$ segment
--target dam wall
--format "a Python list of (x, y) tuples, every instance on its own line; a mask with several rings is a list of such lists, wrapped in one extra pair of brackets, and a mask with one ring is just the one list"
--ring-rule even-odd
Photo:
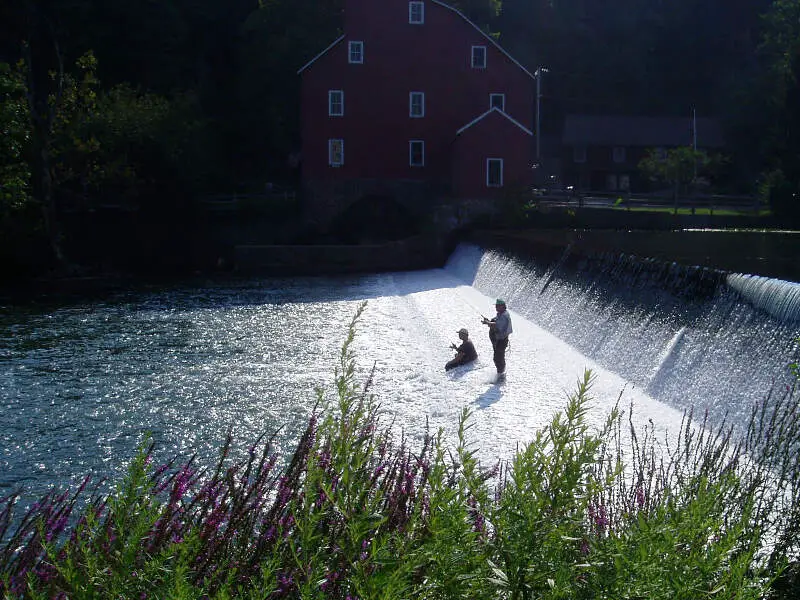
[(648, 231), (559, 229), (537, 229), (533, 230), (484, 230), (471, 232), (464, 240), (486, 247), (496, 247), (522, 254), (542, 257), (559, 256), (565, 251), (580, 256), (603, 254), (631, 255), (641, 259), (679, 264), (688, 267), (701, 267), (735, 273), (751, 274), (791, 281), (800, 281), (800, 232), (715, 230)]

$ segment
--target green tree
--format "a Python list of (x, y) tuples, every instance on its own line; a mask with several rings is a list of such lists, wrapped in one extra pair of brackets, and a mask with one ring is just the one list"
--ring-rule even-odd
[(670, 149), (663, 153), (655, 149), (649, 150), (646, 156), (639, 162), (639, 169), (653, 181), (665, 183), (671, 187), (676, 205), (679, 196), (683, 193), (688, 193), (691, 186), (697, 186), (702, 178), (712, 177), (724, 160), (719, 155), (709, 156), (704, 150), (696, 150), (688, 146), (684, 146)]
[(24, 79), (21, 73), (6, 63), (0, 63), (0, 138), (0, 218), (5, 219), (12, 213), (28, 203), (30, 194), (30, 169), (25, 158), (25, 151), (31, 137), (25, 95)]
[(41, 213), (31, 197), (31, 168), (28, 160), (31, 141), (31, 131), (23, 69), (22, 65), (12, 66), (6, 63), (0, 63), (0, 274), (8, 281), (22, 276), (32, 269), (41, 268), (43, 260), (41, 249), (46, 247), (46, 241), (41, 234)]
[(239, 57), (239, 73), (235, 101), (239, 109), (233, 124), (237, 135), (233, 147), (233, 165), (243, 179), (249, 176), (271, 177), (285, 179), (291, 176), (287, 163), (288, 156), (300, 148), (300, 78), (296, 73), (306, 62), (318, 54), (341, 33), (343, 0), (263, 0), (259, 9), (251, 13), (243, 25)]
[(763, 113), (767, 120), (762, 126), (763, 152), (767, 168), (775, 174), (773, 178), (777, 183), (770, 192), (770, 200), (778, 213), (792, 217), (800, 216), (800, 0), (776, 0), (765, 17), (765, 32), (760, 50), (764, 71), (761, 101)]
[(459, 10), (473, 22), (486, 31), (490, 31), (496, 19), (501, 12), (502, 0), (455, 0), (446, 3)]

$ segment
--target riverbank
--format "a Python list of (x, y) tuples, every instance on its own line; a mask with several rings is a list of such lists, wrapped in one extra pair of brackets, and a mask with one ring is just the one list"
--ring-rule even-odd
[(207, 261), (200, 266), (155, 273), (83, 269), (72, 273), (53, 272), (34, 278), (5, 282), (0, 288), (0, 302), (20, 302), (43, 297), (95, 296), (145, 285), (159, 285), (192, 279), (238, 276), (317, 276), (419, 270), (442, 267), (460, 241), (555, 261), (566, 252), (576, 255), (623, 254), (647, 260), (796, 281), (800, 281), (800, 232), (790, 231), (707, 229), (645, 230), (537, 227), (524, 229), (494, 228), (463, 230), (447, 234), (413, 236), (407, 239), (375, 244), (240, 244), (215, 261)]

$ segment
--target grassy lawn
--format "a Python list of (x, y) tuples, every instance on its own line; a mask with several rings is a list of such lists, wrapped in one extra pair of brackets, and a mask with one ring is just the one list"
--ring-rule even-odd
[[(754, 216), (763, 217), (772, 216), (772, 211), (766, 208), (762, 208), (757, 211), (752, 210), (724, 209), (705, 207), (695, 207), (694, 209), (689, 207), (679, 207), (676, 214), (685, 215), (707, 215), (730, 216)], [(619, 211), (634, 212), (676, 213), (675, 208), (667, 206), (657, 207), (651, 206), (633, 207), (620, 205), (618, 206), (609, 206), (610, 209)]]

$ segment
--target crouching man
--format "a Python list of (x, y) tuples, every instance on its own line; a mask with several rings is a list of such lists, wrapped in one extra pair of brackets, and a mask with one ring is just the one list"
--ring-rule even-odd
[(469, 334), (467, 329), (463, 328), (457, 332), (459, 337), (462, 342), (460, 346), (456, 346), (455, 344), (451, 344), (451, 348), (456, 351), (456, 356), (445, 365), (445, 370), (448, 371), (456, 367), (470, 363), (477, 359), (477, 353), (473, 344), (469, 339)]

